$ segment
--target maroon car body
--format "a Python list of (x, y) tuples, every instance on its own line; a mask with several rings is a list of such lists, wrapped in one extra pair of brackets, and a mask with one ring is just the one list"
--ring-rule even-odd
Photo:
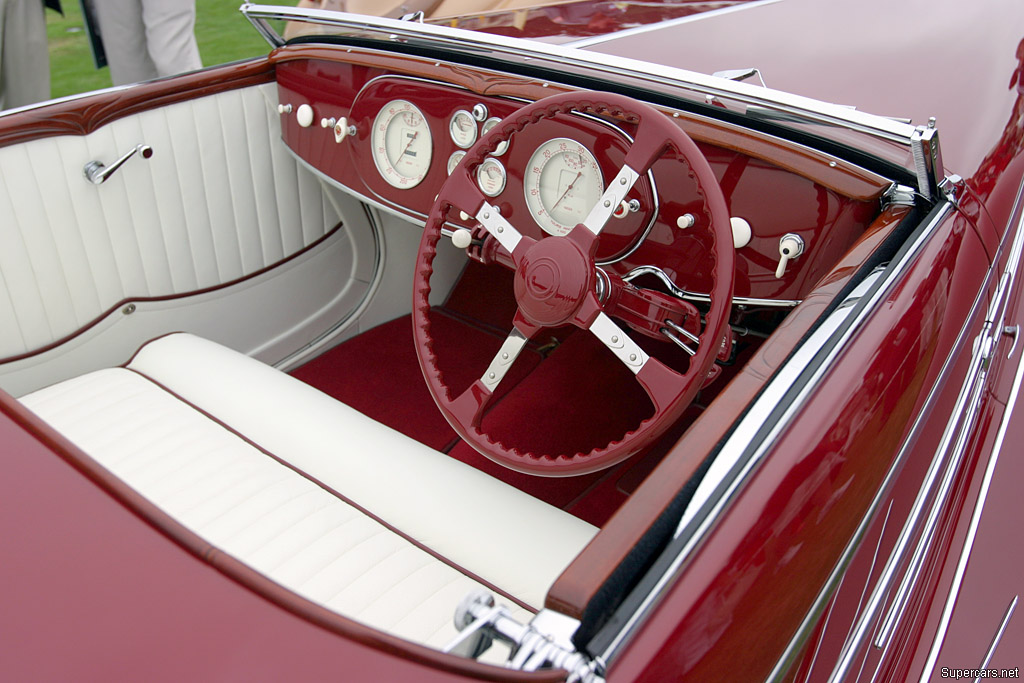
[[(619, 3), (586, 0), (557, 8), (465, 18), (457, 26), (589, 53), (706, 73), (755, 67), (772, 90), (911, 120), (920, 146), (900, 146), (848, 124), (796, 121), (735, 103), (757, 88), (742, 82), (736, 95), (685, 93), (574, 64), (546, 74), (552, 63), (454, 51), (445, 65), (428, 35), (395, 40), (391, 54), (367, 29), (350, 40), (300, 39), (262, 59), (34, 107), (0, 116), (0, 146), (13, 147), (62, 135), (87, 135), (124, 116), (254, 84), (274, 83), (281, 102), (368, 122), (389, 99), (416, 98), (429, 120), (444, 121), (452, 101), (467, 91), (501, 118), (549, 92), (608, 88), (680, 112), (724, 185), (734, 176), (731, 214), (763, 215), (749, 252), (738, 251), (733, 297), (802, 301), (747, 353), (700, 415), (657, 442), (668, 455), (648, 471), (634, 471), (633, 493), (597, 524), (601, 530), (552, 585), (543, 607), (579, 621), (571, 641), (595, 675), (610, 681), (725, 680), (935, 680), (979, 668), (1019, 676), (1024, 626), (1017, 609), (1024, 557), (1018, 526), (1023, 516), (1020, 391), (1024, 368), (1018, 337), (1024, 306), (1019, 269), (1024, 230), (1024, 7), (1018, 3), (911, 3), (756, 0), (744, 3)], [(195, 535), (101, 467), (16, 400), (0, 391), (0, 586), (0, 671), (11, 680), (110, 679), (565, 680), (557, 665), (530, 672), (502, 669), (445, 654), (366, 628), (286, 590)], [(282, 114), (282, 138), (298, 159), (379, 207), (421, 223), (439, 190), (430, 179), (398, 196), (360, 152), (344, 157), (289, 111)], [(607, 270), (620, 278), (647, 262), (681, 273), (699, 258), (672, 240), (629, 246), (642, 226), (620, 223), (603, 248), (623, 258)], [(666, 223), (686, 174), (654, 165), (657, 186), (637, 184), (644, 198), (662, 192), (656, 227)], [(780, 236), (795, 231), (815, 246), (796, 267), (774, 278)], [(510, 182), (523, 182), (528, 157), (513, 149), (506, 161)], [(572, 138), (598, 148), (606, 133), (584, 120)], [(686, 288), (706, 289), (713, 276), (697, 265)], [(612, 141), (607, 162), (613, 174), (629, 146)], [(523, 199), (513, 198), (502, 214), (523, 215)], [(18, 170), (4, 165), (4, 184)]]

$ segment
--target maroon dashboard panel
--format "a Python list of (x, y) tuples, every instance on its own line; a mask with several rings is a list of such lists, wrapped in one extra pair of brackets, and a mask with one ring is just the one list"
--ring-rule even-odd
[[(516, 98), (480, 94), (458, 84), (399, 74), (364, 65), (318, 59), (298, 59), (276, 65), (284, 141), (304, 161), (339, 184), (381, 206), (422, 222), (427, 216), (458, 155), (482, 135), (485, 123), (510, 115), (526, 103)], [(737, 250), (735, 296), (792, 300), (803, 297), (878, 213), (877, 201), (855, 201), (800, 175), (736, 151), (699, 142), (722, 186), (731, 215), (745, 219), (753, 230), (749, 243)], [(679, 286), (692, 291), (707, 291), (710, 281), (707, 241), (699, 230), (681, 230), (675, 221), (686, 212), (697, 216), (701, 201), (686, 163), (669, 152), (629, 193), (635, 210), (610, 220), (603, 233), (597, 258), (620, 276), (639, 266), (657, 265)], [(592, 154), (605, 182), (618, 172), (635, 131), (630, 124), (580, 115), (568, 115), (540, 121), (513, 135), (504, 153), (491, 155), (486, 162), (495, 183), (490, 200), (524, 235), (543, 237), (535, 202), (532, 213), (527, 200), (529, 175), (543, 146), (555, 141), (581, 145)], [(803, 257), (793, 261), (780, 279), (776, 277), (781, 237), (790, 233), (799, 235), (807, 246)], [(386, 133), (393, 119), (401, 131)], [(406, 169), (390, 168), (389, 157)]]

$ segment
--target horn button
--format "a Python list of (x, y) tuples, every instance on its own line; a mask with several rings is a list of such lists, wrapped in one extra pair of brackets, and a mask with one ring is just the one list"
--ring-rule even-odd
[(522, 314), (532, 323), (546, 327), (561, 325), (569, 321), (580, 307), (587, 292), (591, 290), (594, 276), (594, 268), (590, 258), (572, 239), (547, 237), (532, 245), (517, 267), (514, 283), (515, 296)]

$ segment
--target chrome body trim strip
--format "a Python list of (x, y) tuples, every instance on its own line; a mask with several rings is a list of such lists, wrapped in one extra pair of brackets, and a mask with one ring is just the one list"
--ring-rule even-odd
[[(780, 434), (807, 400), (860, 324), (874, 311), (878, 303), (889, 291), (922, 249), (936, 227), (952, 213), (953, 207), (947, 203), (938, 208), (927, 224), (922, 226), (913, 241), (884, 272), (877, 270), (867, 276), (876, 278), (870, 292), (855, 306), (835, 310), (772, 378), (723, 447), (716, 460), (724, 471), (719, 482), (710, 482), (711, 471), (706, 475), (702, 484), (715, 487), (698, 507), (691, 503), (677, 529), (676, 538), (686, 538), (685, 542), (638, 607), (600, 655), (604, 661), (612, 662), (643, 620), (682, 571), (684, 565), (707, 536), (716, 520), (757, 466)], [(801, 645), (826, 604), (830, 590), (821, 594), (815, 605), (815, 620), (805, 619), (797, 636), (772, 673), (771, 680), (779, 679), (788, 668), (789, 660), (800, 650), (793, 643), (798, 641)], [(758, 434), (775, 410), (794, 388), (797, 393), (788, 402), (782, 414), (763, 437)], [(834, 588), (843, 574), (834, 571), (829, 580)], [(812, 366), (812, 361), (820, 358), (821, 362)]]
[[(938, 523), (938, 518), (944, 508), (980, 409), (989, 367), (998, 342), (1003, 333), (1005, 309), (1021, 259), (1021, 254), (1024, 247), (1024, 221), (1017, 226), (1006, 265), (991, 303), (982, 329), (976, 341), (971, 368), (953, 413), (960, 421), (949, 422), (938, 452), (943, 453), (949, 448), (953, 432), (958, 432), (949, 462), (910, 564), (895, 595), (893, 603), (874, 641), (875, 648), (884, 649), (906, 607), (906, 603), (919, 575)], [(969, 392), (970, 397), (965, 406), (961, 398)]]
[[(1015, 595), (1005, 611), (1004, 616), (999, 626), (987, 651), (984, 659), (978, 668), (981, 669), (987, 669), (996, 650), (1014, 613), (1019, 600), (1019, 595)], [(974, 683), (979, 683), (980, 675), (974, 679)]]
[[(938, 525), (938, 520), (955, 482), (980, 407), (985, 377), (985, 355), (980, 345), (976, 345), (971, 364), (953, 410), (954, 419), (948, 423), (910, 514), (883, 573), (883, 577), (893, 577), (912, 539), (918, 532), (921, 515), (931, 498), (929, 509), (909, 564), (893, 596), (891, 604), (873, 640), (875, 649), (885, 649), (896, 627), (905, 612), (910, 595), (916, 584)], [(936, 489), (936, 481), (941, 469), (943, 474)]]
[[(865, 611), (859, 620), (853, 636), (844, 644), (841, 658), (829, 680), (840, 681), (846, 674), (892, 585), (898, 568), (916, 531), (917, 522), (934, 481), (940, 462), (949, 446), (951, 435), (945, 432), (908, 519)], [(978, 335), (973, 359), (957, 402), (957, 408), (962, 408), (979, 373), (986, 374), (993, 343), (993, 335), (1001, 334), (1007, 287), (1007, 272), (1014, 272), (1024, 249), (1024, 217), (1021, 217), (1009, 256), (1007, 269), (1000, 279), (999, 291), (990, 304), (982, 330)], [(959, 348), (965, 340), (970, 319), (981, 304), (983, 287), (975, 301), (972, 313), (961, 332), (954, 348)], [(1014, 213), (1021, 211), (1021, 202), (1024, 197), (1024, 182), (1018, 190)], [(930, 408), (935, 390), (933, 386), (922, 415)], [(993, 280), (996, 270), (991, 268), (987, 277), (985, 287)], [(922, 542), (931, 536), (931, 530), (926, 527), (922, 533)], [(952, 355), (940, 375), (940, 382), (945, 378)], [(906, 598), (897, 593), (894, 605), (905, 602)], [(914, 560), (908, 570), (908, 574), (919, 570)], [(919, 424), (915, 425), (908, 442), (916, 435)], [(959, 422), (955, 421), (946, 427), (948, 432)], [(962, 439), (967, 439), (968, 426), (961, 435)], [(875, 638), (876, 647), (886, 642)], [(982, 385), (975, 390), (980, 393)]]
[[(983, 478), (967, 534), (926, 664), (921, 678), (929, 678), (934, 669), (951, 620), (953, 610), (957, 601), (992, 481), (1002, 450), (1006, 435), (1024, 380), (1024, 353), (1017, 363), (1014, 381)], [(1020, 214), (1013, 243), (1004, 274), (1004, 282), (1008, 283), (1004, 291), (1009, 295), (1024, 252), (1024, 182), (1021, 183), (1015, 203), (1014, 212)], [(1000, 334), (1004, 325), (1005, 309), (1001, 312), (997, 310), (989, 316), (996, 333)], [(1007, 357), (1016, 349), (1016, 337)], [(1003, 298), (1001, 294), (994, 299), (994, 306)]]
[(778, 111), (807, 122), (847, 128), (877, 138), (909, 147), (917, 130), (914, 126), (887, 118), (789, 93), (676, 68), (564, 46), (493, 34), (484, 34), (462, 29), (338, 12), (246, 3), (239, 9), (275, 48), (285, 44), (267, 24), (268, 20), (294, 20), (380, 34), (392, 42), (415, 41), (433, 48), (550, 61), (609, 76), (626, 78), (660, 87), (674, 87)]

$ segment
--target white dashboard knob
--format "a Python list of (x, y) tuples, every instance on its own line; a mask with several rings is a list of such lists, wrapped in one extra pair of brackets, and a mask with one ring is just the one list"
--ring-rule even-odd
[(780, 241), (779, 247), (780, 259), (776, 272), (776, 278), (782, 278), (785, 273), (787, 263), (791, 260), (796, 258), (802, 254), (805, 246), (803, 240), (799, 235), (792, 233), (787, 233)]
[(737, 249), (744, 247), (750, 243), (752, 236), (752, 230), (749, 222), (742, 218), (738, 217), (731, 217), (730, 221), (732, 230), (734, 246)]
[(300, 126), (305, 128), (312, 125), (314, 118), (314, 112), (312, 107), (307, 104), (302, 104), (297, 108), (296, 115), (296, 119)]
[(468, 229), (461, 228), (454, 231), (451, 237), (453, 245), (457, 248), (462, 249), (469, 247), (472, 241), (472, 234)]

